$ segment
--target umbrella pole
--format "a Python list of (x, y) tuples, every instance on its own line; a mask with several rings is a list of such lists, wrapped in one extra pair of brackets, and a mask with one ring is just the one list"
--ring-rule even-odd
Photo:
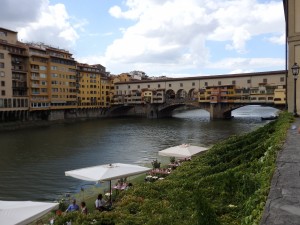
[(111, 179), (110, 181), (110, 203), (112, 206), (112, 194), (111, 183)]

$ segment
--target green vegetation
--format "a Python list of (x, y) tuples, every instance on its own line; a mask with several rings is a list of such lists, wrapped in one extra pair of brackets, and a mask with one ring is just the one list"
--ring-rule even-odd
[(140, 224), (155, 225), (163, 224), (185, 225), (233, 225), (237, 224), (248, 225), (254, 225), (259, 223), (269, 191), (271, 179), (274, 171), (277, 153), (281, 148), (286, 136), (287, 131), (293, 119), (290, 113), (282, 113), (279, 118), (252, 132), (241, 136), (234, 136), (213, 146), (209, 151), (196, 157), (190, 162), (185, 162), (164, 180), (151, 183), (145, 183), (135, 184), (133, 188), (118, 195), (112, 211), (108, 212), (93, 212), (87, 216), (76, 213), (71, 213), (56, 218), (55, 224), (62, 224), (71, 220), (73, 225), (98, 224), (125, 224), (136, 225)]

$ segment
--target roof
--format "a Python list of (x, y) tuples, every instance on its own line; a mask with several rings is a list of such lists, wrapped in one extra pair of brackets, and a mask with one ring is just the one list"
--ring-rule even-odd
[(213, 79), (228, 78), (232, 78), (258, 76), (263, 76), (261, 75), (269, 76), (283, 74), (283, 75), (287, 72), (284, 70), (280, 70), (278, 71), (271, 71), (259, 72), (249, 73), (233, 74), (213, 75), (201, 76), (189, 77), (177, 78), (173, 78), (150, 80), (140, 80), (136, 81), (118, 82), (114, 83), (117, 84), (122, 84), (141, 83), (148, 83), (169, 82), (179, 81), (196, 80)]
[(18, 33), (18, 32), (11, 30), (1, 27), (0, 26), (0, 30), (4, 30), (5, 31), (14, 33)]

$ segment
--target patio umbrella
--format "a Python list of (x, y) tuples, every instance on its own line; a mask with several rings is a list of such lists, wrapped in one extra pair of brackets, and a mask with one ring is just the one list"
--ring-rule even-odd
[(144, 173), (151, 170), (151, 168), (135, 165), (129, 164), (116, 163), (112, 164), (109, 164), (101, 165), (90, 167), (83, 168), (70, 171), (66, 171), (64, 175), (69, 176), (79, 179), (89, 181), (110, 181), (110, 201), (112, 204), (111, 193), (111, 180), (123, 178), (124, 177), (131, 176), (139, 174)]
[(50, 211), (54, 209), (57, 209), (59, 204), (57, 203), (36, 202), (30, 201), (1, 201), (0, 199), (0, 224), (11, 225), (24, 225), (36, 220), (44, 215)]
[(182, 145), (171, 147), (164, 150), (159, 151), (158, 154), (162, 156), (166, 156), (184, 158), (191, 157), (191, 156), (196, 154), (200, 152), (208, 150), (208, 148), (196, 146), (194, 146), (187, 144), (182, 144)]

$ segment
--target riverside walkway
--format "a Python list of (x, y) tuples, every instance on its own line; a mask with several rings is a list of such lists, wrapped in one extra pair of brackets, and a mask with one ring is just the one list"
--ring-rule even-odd
[(284, 144), (283, 148), (279, 153), (277, 159), (275, 172), (272, 179), (271, 187), (261, 221), (260, 225), (300, 225), (300, 133), (298, 133), (298, 129), (300, 126), (300, 118), (297, 118), (288, 131), (286, 141)]

